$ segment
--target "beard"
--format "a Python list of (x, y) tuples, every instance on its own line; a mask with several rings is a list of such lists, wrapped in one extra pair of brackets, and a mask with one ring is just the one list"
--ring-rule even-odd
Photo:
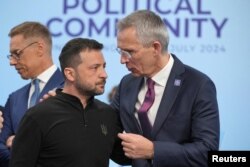
[(97, 86), (103, 84), (101, 85), (105, 85), (106, 81), (104, 80), (99, 82), (94, 85), (96, 86), (91, 86), (85, 83), (85, 84), (82, 82), (78, 74), (76, 77), (75, 89), (76, 88), (81, 95), (86, 96), (92, 97), (93, 96), (100, 95), (104, 93), (104, 89), (98, 89)]

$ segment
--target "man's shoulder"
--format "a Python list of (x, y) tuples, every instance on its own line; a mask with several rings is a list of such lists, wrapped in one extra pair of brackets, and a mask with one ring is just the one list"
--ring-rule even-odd
[(103, 101), (96, 99), (94, 99), (94, 105), (98, 107), (98, 108), (111, 109), (113, 108), (110, 106), (110, 105)]
[(186, 76), (186, 78), (192, 80), (197, 78), (198, 79), (210, 79), (206, 74), (199, 70), (186, 64), (182, 63), (182, 61), (177, 58), (173, 53), (172, 55), (174, 59), (174, 63), (173, 67), (172, 72), (178, 73), (178, 74)]
[[(47, 117), (49, 115), (53, 114), (53, 112), (57, 111), (60, 106), (60, 104), (57, 99), (56, 97), (49, 97), (49, 98), (41, 102), (40, 102), (34, 106), (29, 109), (28, 110), (26, 114), (33, 117)], [(57, 110), (55, 109), (56, 107), (57, 109)]]
[(126, 83), (133, 83), (135, 81), (142, 81), (140, 80), (144, 77), (139, 76), (141, 77), (135, 76), (130, 73), (130, 74), (125, 75), (121, 80), (121, 82)]
[(51, 74), (51, 78), (50, 76), (48, 83), (53, 82), (58, 83), (58, 84), (63, 86), (64, 82), (64, 78), (62, 73), (58, 67), (55, 72), (54, 72), (52, 76)]
[(94, 99), (94, 104), (95, 108), (96, 108), (100, 111), (110, 113), (108, 114), (112, 114), (116, 115), (116, 112), (112, 106), (111, 108), (111, 105), (97, 99)]
[(27, 84), (20, 88), (16, 90), (11, 93), (10, 92), (10, 96), (16, 96), (21, 95), (25, 93), (27, 92), (25, 91), (28, 91), (30, 87), (30, 83)]
[(0, 105), (0, 111), (3, 111), (4, 107)]
[(190, 80), (211, 80), (209, 76), (203, 72), (197, 69), (187, 65), (185, 65), (185, 72), (187, 77), (186, 78)]

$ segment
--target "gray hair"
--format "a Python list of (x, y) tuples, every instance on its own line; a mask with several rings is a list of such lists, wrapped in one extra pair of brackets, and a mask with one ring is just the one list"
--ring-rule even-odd
[(162, 20), (158, 15), (151, 11), (145, 10), (141, 10), (134, 12), (121, 20), (118, 22), (117, 27), (118, 32), (133, 26), (136, 30), (137, 37), (144, 47), (146, 47), (150, 45), (155, 41), (159, 41), (163, 47), (161, 52), (168, 51), (169, 37), (166, 26)]

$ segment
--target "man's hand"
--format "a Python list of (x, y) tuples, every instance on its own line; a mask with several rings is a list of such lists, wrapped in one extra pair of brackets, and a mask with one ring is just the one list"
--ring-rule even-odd
[(4, 120), (2, 116), (2, 112), (0, 110), (0, 130), (3, 126), (3, 122)]
[(144, 137), (140, 135), (129, 133), (119, 133), (118, 136), (122, 141), (123, 150), (124, 150), (126, 156), (133, 159), (139, 159), (137, 158), (148, 159), (153, 159), (154, 151), (154, 147), (153, 142)]
[(50, 91), (42, 97), (39, 101), (40, 102), (41, 102), (46, 99), (48, 99), (48, 98), (56, 95), (56, 91), (54, 90), (52, 90)]
[(9, 137), (8, 138), (6, 142), (6, 146), (9, 148), (11, 148), (13, 143), (13, 141), (15, 137), (15, 135), (13, 135)]

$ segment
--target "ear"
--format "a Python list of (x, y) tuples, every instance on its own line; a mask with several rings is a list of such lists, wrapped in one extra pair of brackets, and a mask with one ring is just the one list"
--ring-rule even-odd
[(67, 80), (71, 82), (75, 81), (75, 70), (73, 68), (69, 67), (64, 69), (64, 74)]
[(160, 42), (158, 41), (154, 41), (152, 45), (153, 49), (154, 49), (155, 55), (160, 55), (162, 50), (162, 46)]
[(39, 56), (45, 55), (44, 54), (45, 50), (45, 46), (44, 42), (40, 41), (37, 43), (38, 50), (37, 48), (37, 52)]

